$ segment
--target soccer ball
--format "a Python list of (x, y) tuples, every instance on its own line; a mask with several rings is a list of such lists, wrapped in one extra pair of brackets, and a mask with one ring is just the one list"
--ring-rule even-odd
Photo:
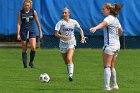
[(39, 79), (41, 82), (49, 82), (50, 78), (48, 74), (44, 73), (42, 74), (40, 74)]

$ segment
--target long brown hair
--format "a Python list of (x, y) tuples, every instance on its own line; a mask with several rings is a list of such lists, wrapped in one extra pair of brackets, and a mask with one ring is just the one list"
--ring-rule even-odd
[(110, 3), (105, 3), (104, 6), (105, 7), (110, 10), (110, 13), (114, 15), (116, 18), (118, 15), (119, 10), (121, 10), (123, 6), (122, 4), (117, 4), (117, 3), (113, 5)]

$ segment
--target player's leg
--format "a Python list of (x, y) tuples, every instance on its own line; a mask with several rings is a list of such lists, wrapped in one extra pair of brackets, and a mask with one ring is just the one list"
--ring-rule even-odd
[(22, 59), (24, 67), (25, 68), (27, 68), (27, 41), (22, 41)]
[(69, 74), (69, 72), (67, 60), (67, 53), (61, 53), (62, 55), (62, 57), (67, 67), (67, 70)]
[(74, 69), (73, 58), (72, 60), (74, 52), (75, 49), (73, 48), (69, 48), (67, 54), (67, 61), (68, 65), (67, 63), (69, 77), (69, 80), (72, 81), (73, 73), (74, 73)]
[(67, 51), (68, 53), (67, 48), (63, 48), (63, 46), (60, 46), (60, 49), (62, 57), (67, 67), (68, 74), (69, 72), (69, 71), (67, 59)]
[(35, 57), (36, 49), (36, 38), (30, 38), (29, 40), (31, 48), (30, 55), (30, 60), (29, 65), (32, 69), (34, 67), (33, 62)]
[[(69, 76), (70, 76), (70, 70), (71, 70), (70, 66), (67, 61), (67, 53), (61, 53), (62, 55), (62, 57), (67, 67), (67, 71)], [(69, 78), (70, 81), (72, 81), (72, 78)]]
[(111, 76), (112, 84), (111, 88), (114, 89), (119, 89), (116, 78), (116, 75), (115, 64), (117, 56), (115, 55), (114, 54), (111, 64)]
[(67, 53), (61, 53), (63, 59), (66, 65), (67, 65)]
[(110, 83), (111, 73), (111, 69), (110, 66), (111, 68), (111, 63), (113, 56), (111, 55), (109, 55), (103, 52), (102, 54), (104, 66), (104, 89), (107, 90), (111, 90), (110, 87)]

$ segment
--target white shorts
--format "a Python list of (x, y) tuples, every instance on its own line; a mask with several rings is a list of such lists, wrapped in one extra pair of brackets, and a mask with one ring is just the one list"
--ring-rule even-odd
[(61, 53), (66, 53), (67, 52), (69, 48), (74, 48), (75, 49), (76, 44), (76, 40), (74, 39), (75, 40), (65, 41), (61, 41), (61, 39), (59, 45)]
[(60, 47), (60, 51), (61, 53), (65, 53), (69, 50), (68, 49), (72, 48), (75, 49), (75, 45), (68, 45), (70, 46), (63, 48), (65, 47)]
[(120, 46), (103, 46), (103, 52), (109, 55), (112, 55), (117, 56), (119, 51), (120, 51)]

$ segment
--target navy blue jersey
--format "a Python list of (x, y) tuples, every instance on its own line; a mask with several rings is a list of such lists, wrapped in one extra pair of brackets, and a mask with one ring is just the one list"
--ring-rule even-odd
[(28, 12), (30, 13), (25, 13), (25, 11), (23, 10), (20, 11), (21, 15), (21, 27), (20, 31), (23, 32), (21, 31), (25, 32), (27, 31), (31, 32), (29, 31), (34, 32), (35, 31), (34, 28), (34, 10), (32, 9)]

